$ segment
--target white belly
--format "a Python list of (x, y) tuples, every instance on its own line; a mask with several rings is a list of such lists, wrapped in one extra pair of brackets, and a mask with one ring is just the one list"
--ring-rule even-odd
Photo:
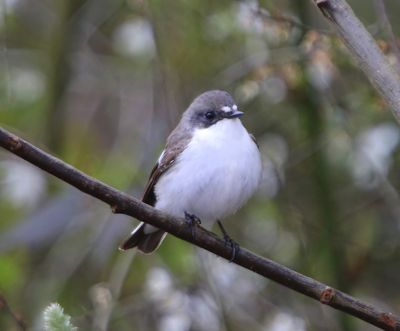
[(257, 147), (241, 123), (239, 119), (225, 119), (206, 129), (196, 129), (191, 142), (188, 146), (176, 160), (174, 166), (163, 175), (155, 187), (157, 199), (155, 207), (177, 216), (183, 217), (186, 211), (199, 217), (206, 226), (228, 215), (233, 213), (247, 201), (257, 188), (262, 175), (262, 167), (259, 152)]

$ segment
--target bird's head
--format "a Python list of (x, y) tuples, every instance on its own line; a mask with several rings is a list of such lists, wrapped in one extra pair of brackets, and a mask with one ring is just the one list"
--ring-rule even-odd
[(182, 116), (185, 120), (190, 122), (191, 126), (195, 128), (207, 128), (224, 119), (236, 119), (242, 116), (243, 112), (239, 111), (238, 108), (230, 94), (224, 91), (218, 90), (212, 90), (203, 93), (196, 98), (194, 100)]

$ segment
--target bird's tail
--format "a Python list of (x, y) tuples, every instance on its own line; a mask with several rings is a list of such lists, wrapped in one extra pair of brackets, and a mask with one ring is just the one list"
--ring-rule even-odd
[(158, 229), (154, 229), (153, 231), (145, 231), (146, 224), (142, 222), (135, 228), (131, 235), (120, 247), (121, 250), (125, 250), (136, 247), (142, 252), (146, 254), (149, 254), (155, 251), (160, 245), (167, 234), (167, 233), (162, 230)]

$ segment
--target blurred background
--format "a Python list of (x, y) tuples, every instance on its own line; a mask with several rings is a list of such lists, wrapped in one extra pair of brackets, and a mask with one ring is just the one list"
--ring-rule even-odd
[[(2, 0), (0, 4), (0, 119), (1, 125), (91, 175), (136, 197), (141, 196), (150, 170), (163, 147), (166, 137), (192, 99), (203, 91), (216, 88), (229, 90), (244, 113), (243, 123), (258, 139), (264, 162), (264, 175), (261, 187), (250, 203), (224, 222), (226, 229), (242, 246), (389, 311), (400, 312), (400, 243), (399, 152), (400, 130), (391, 114), (309, 0), (287, 1), (266, 1), (57, 0)], [(264, 330), (274, 331), (305, 330), (376, 330), (370, 326), (207, 253), (169, 235), (156, 254), (146, 256), (133, 252), (120, 252), (117, 247), (138, 222), (128, 217), (112, 214), (107, 206), (4, 151), (0, 151), (0, 293), (14, 311), (26, 321), (29, 330), (40, 330), (40, 312), (51, 302), (59, 302), (81, 330), (148, 330), (173, 331)], [(394, 0), (351, 0), (350, 5), (376, 39), (395, 70), (399, 70), (399, 2)], [(8, 311), (0, 306), (0, 330), (20, 330)]]

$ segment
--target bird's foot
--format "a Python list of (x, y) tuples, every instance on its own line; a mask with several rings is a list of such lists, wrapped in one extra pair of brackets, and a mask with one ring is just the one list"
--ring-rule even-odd
[(221, 222), (218, 219), (217, 223), (220, 228), (221, 232), (222, 232), (224, 241), (226, 246), (230, 246), (231, 248), (231, 256), (229, 260), (229, 262), (233, 262), (237, 255), (240, 250), (240, 248), (239, 244), (235, 241), (228, 235)]
[(195, 236), (195, 227), (201, 224), (201, 221), (196, 215), (188, 213), (186, 210), (184, 213), (186, 222), (188, 226), (191, 230), (192, 236), (194, 240)]

